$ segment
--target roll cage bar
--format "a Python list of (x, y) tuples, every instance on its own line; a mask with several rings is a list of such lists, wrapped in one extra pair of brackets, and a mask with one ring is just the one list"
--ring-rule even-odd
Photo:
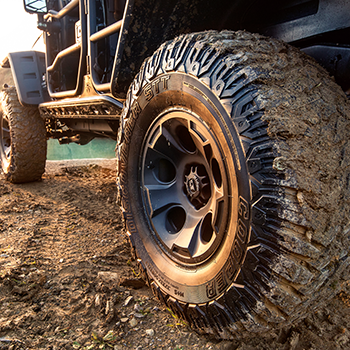
[[(82, 93), (85, 74), (90, 75), (93, 88), (98, 92), (103, 93), (112, 93), (115, 89), (115, 84), (117, 76), (125, 41), (122, 34), (126, 32), (128, 26), (133, 6), (134, 0), (126, 0), (122, 18), (104, 27), (98, 26), (96, 22), (95, 0), (73, 0), (68, 3), (58, 11), (51, 9), (47, 9), (46, 2), (38, 0), (24, 0), (25, 7), (28, 12), (42, 14), (46, 8), (46, 12), (42, 18), (43, 22), (40, 29), (44, 29), (45, 33), (46, 51), (46, 77), (48, 93), (52, 99), (70, 98), (78, 95)], [(98, 43), (116, 34), (118, 34), (112, 68), (109, 81), (103, 83), (99, 81), (97, 74), (92, 68), (99, 54), (97, 47)], [(56, 28), (61, 28), (61, 23), (74, 11), (78, 10), (79, 18), (75, 23), (76, 31), (75, 43), (58, 50), (53, 41), (53, 35)], [(78, 65), (75, 85), (73, 88), (58, 90), (54, 83), (55, 77), (60, 74), (62, 62), (67, 58), (74, 56), (79, 55)]]

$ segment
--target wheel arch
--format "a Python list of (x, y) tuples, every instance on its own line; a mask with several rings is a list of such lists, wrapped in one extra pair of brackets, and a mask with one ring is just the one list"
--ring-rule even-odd
[(161, 44), (178, 36), (184, 34), (209, 30), (216, 30), (229, 29), (226, 23), (231, 22), (230, 29), (238, 30), (242, 28), (236, 15), (226, 18), (223, 14), (226, 8), (230, 8), (230, 14), (239, 14), (245, 5), (249, 4), (253, 4), (256, 0), (237, 0), (233, 2), (228, 0), (217, 3), (206, 0), (182, 1), (171, 0), (166, 2), (159, 0), (135, 0), (133, 6), (132, 14), (128, 31), (125, 38), (125, 44), (117, 80), (116, 89), (117, 94), (123, 94), (125, 95), (131, 83), (138, 72), (145, 58), (151, 56)]
[[(144, 59), (150, 56), (161, 44), (182, 34), (212, 30), (245, 30), (277, 38), (301, 48), (315, 47), (319, 43), (326, 44), (308, 53), (326, 68), (337, 80), (344, 90), (349, 89), (350, 73), (346, 68), (339, 67), (346, 64), (348, 53), (348, 29), (350, 25), (350, 8), (350, 4), (340, 0), (290, 0), (282, 2), (278, 0), (241, 0), (216, 2), (208, 0), (181, 1), (141, 0), (135, 0), (133, 7), (129, 28), (125, 37), (125, 44), (117, 79), (116, 80), (116, 93), (124, 97), (129, 86), (140, 69)], [(341, 64), (336, 66), (323, 62), (338, 62), (339, 57), (343, 57)], [(331, 45), (334, 52), (328, 53)], [(326, 42), (324, 36), (326, 32), (328, 36)], [(340, 46), (342, 51), (336, 48)]]

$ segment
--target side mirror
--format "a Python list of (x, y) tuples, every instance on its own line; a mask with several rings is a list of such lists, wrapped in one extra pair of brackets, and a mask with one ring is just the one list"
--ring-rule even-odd
[(48, 12), (47, 5), (47, 0), (24, 0), (24, 7), (26, 12), (31, 13), (41, 14), (45, 14)]

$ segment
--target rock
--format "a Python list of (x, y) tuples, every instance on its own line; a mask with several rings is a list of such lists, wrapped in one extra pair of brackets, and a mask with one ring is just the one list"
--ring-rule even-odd
[(114, 272), (105, 271), (102, 271), (98, 272), (98, 278), (106, 283), (111, 284), (118, 284), (120, 279), (118, 274)]
[(124, 306), (128, 306), (133, 299), (133, 296), (129, 296), (129, 298), (128, 296), (124, 302)]
[(96, 294), (95, 299), (95, 306), (97, 307), (101, 305), (101, 299), (99, 294)]
[(104, 341), (114, 341), (116, 338), (116, 336), (115, 336), (113, 331), (111, 330), (109, 331), (108, 331), (106, 335), (103, 338)]
[(130, 287), (135, 289), (139, 289), (145, 286), (145, 282), (141, 279), (131, 278), (125, 278), (120, 281), (120, 285), (126, 287)]
[(148, 329), (145, 331), (147, 336), (152, 337), (153, 337), (155, 332), (154, 331), (153, 329)]
[(222, 341), (216, 345), (216, 349), (221, 350), (236, 350), (240, 344), (240, 342), (238, 341)]
[(292, 332), (290, 342), (290, 350), (292, 350), (296, 349), (297, 346), (299, 342), (300, 334), (296, 332)]
[(138, 323), (137, 319), (133, 317), (129, 322), (130, 327), (134, 328)]
[(112, 300), (108, 300), (106, 304), (105, 314), (108, 315), (110, 313), (114, 313), (114, 304)]
[(7, 343), (11, 343), (12, 339), (10, 339), (6, 337), (1, 337), (0, 340), (0, 342)]

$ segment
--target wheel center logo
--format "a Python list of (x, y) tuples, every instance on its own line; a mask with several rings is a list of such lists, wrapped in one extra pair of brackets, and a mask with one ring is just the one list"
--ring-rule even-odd
[(195, 193), (199, 190), (198, 185), (198, 183), (194, 180), (196, 179), (190, 179), (188, 183), (189, 187), (190, 193), (194, 194)]
[(200, 192), (200, 181), (197, 175), (193, 173), (189, 174), (191, 175), (186, 176), (186, 179), (185, 184), (188, 195), (192, 198), (198, 196)]

